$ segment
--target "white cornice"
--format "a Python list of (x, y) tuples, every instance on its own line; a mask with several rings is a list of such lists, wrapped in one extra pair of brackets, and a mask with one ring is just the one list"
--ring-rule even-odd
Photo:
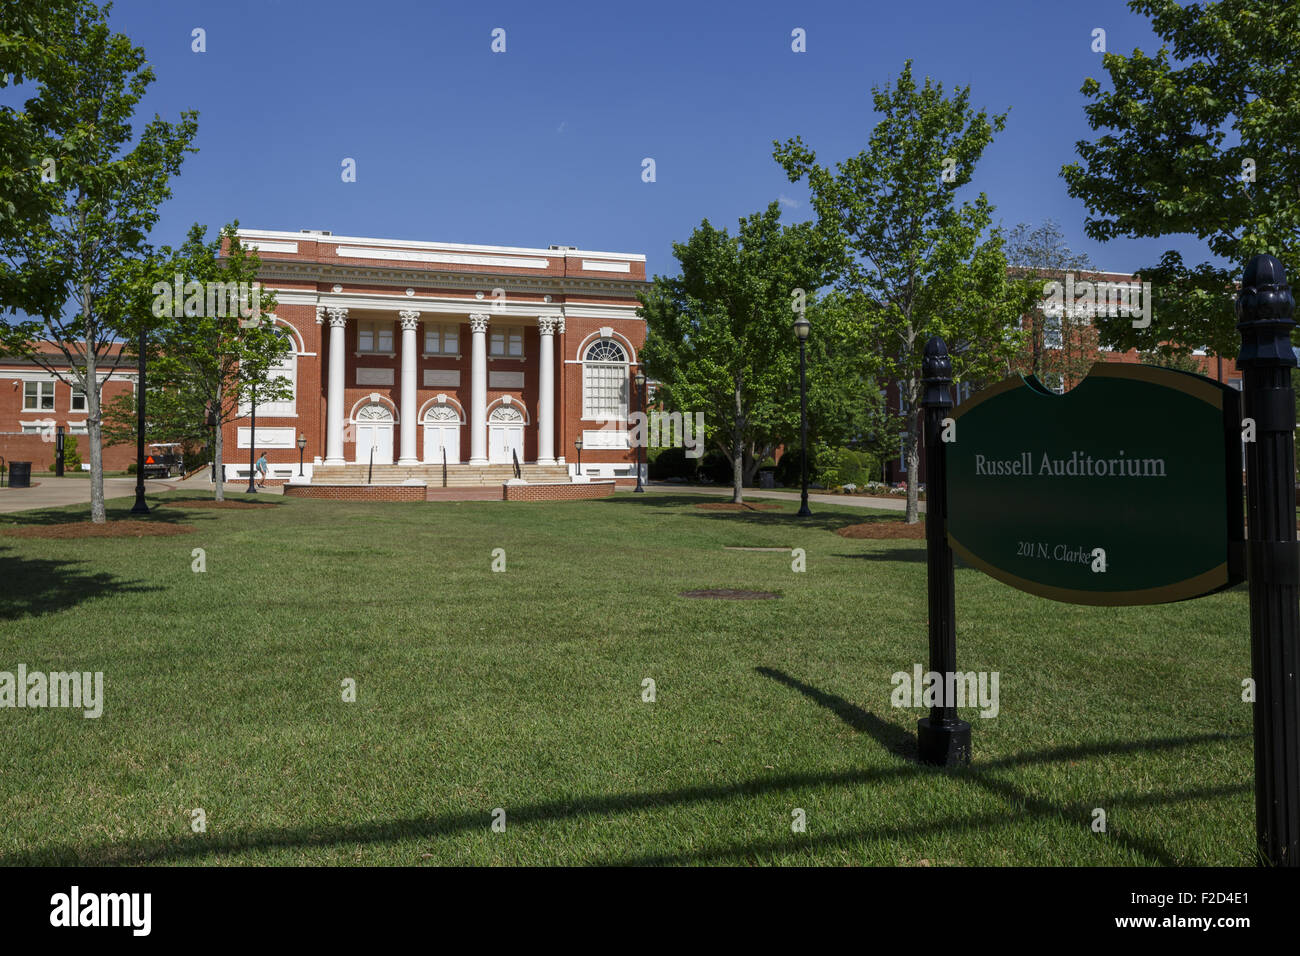
[(560, 258), (579, 257), (613, 259), (625, 261), (645, 262), (645, 254), (618, 253), (577, 249), (554, 250), (530, 247), (520, 247), (405, 240), (397, 239), (325, 235), (273, 230), (241, 229), (237, 232), (240, 237), (288, 242), (315, 242), (319, 244), (384, 246), (396, 249), (451, 250), (480, 253), (501, 253)]
[[(429, 286), (477, 291), (499, 287), (506, 288), (508, 292), (538, 294), (601, 293), (633, 297), (639, 290), (650, 286), (645, 280), (563, 276), (546, 276), (509, 273), (472, 273), (362, 266), (299, 260), (262, 259), (258, 277), (266, 286), (274, 286), (274, 280), (287, 281), (390, 285), (403, 289), (414, 286)], [(308, 290), (294, 290), (302, 294)]]

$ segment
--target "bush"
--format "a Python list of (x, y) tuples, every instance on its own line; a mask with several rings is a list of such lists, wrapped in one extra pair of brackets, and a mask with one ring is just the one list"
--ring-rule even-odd
[(724, 453), (716, 449), (710, 451), (699, 460), (698, 470), (700, 475), (706, 476), (715, 483), (731, 485), (733, 478), (733, 471), (731, 459)]
[(691, 479), (695, 477), (696, 465), (699, 460), (686, 457), (684, 448), (665, 448), (658, 449), (649, 462), (648, 472), (650, 480), (665, 480), (671, 478), (682, 478)]
[(815, 456), (817, 477), (829, 486), (840, 486), (851, 484), (858, 486), (873, 480), (878, 472), (879, 464), (875, 456), (868, 452), (843, 447), (834, 449), (823, 447), (818, 448)]
[(127, 470), (127, 474), (132, 475), (136, 474), (136, 464), (133, 462), (128, 465)]

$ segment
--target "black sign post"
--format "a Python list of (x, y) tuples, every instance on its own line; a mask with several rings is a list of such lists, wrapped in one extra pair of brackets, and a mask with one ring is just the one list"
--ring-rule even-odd
[(926, 461), (926, 518), (930, 671), (942, 676), (944, 692), (938, 705), (931, 708), (930, 716), (918, 721), (918, 753), (923, 762), (945, 766), (969, 763), (971, 751), (971, 729), (969, 723), (958, 719), (955, 700), (946, 690), (953, 685), (947, 676), (956, 673), (955, 609), (953, 553), (948, 543), (946, 453), (942, 439), (943, 421), (953, 405), (950, 392), (951, 364), (943, 339), (935, 336), (926, 343), (923, 360), (923, 396)]
[(56, 441), (55, 473), (56, 477), (63, 477), (65, 472), (65, 440), (63, 426), (57, 426)]
[(146, 372), (147, 334), (144, 328), (140, 329), (138, 341), (137, 390), (137, 442), (135, 499), (130, 514), (148, 514), (150, 510), (145, 499), (145, 477), (144, 472), (146, 433)]
[[(1242, 342), (1238, 362), (1244, 372), (1243, 389), (1246, 441), (1248, 560), (1252, 670), (1256, 697), (1253, 705), (1257, 847), (1260, 865), (1300, 867), (1300, 630), (1300, 558), (1297, 550), (1295, 480), (1295, 398), (1290, 371), (1297, 363), (1290, 339), (1295, 303), (1281, 263), (1271, 255), (1257, 255), (1247, 264), (1235, 305)], [(1254, 441), (1249, 440), (1249, 422), (1253, 419)]]

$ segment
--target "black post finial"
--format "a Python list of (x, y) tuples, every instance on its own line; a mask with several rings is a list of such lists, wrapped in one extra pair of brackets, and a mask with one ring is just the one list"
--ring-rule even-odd
[(950, 388), (952, 377), (952, 364), (944, 340), (938, 336), (932, 336), (927, 342), (924, 350), (922, 366), (922, 384), (924, 388), (922, 400), (922, 405), (928, 407), (952, 407)]
[(1235, 311), (1242, 340), (1238, 362), (1244, 365), (1269, 366), (1276, 365), (1293, 367), (1297, 365), (1290, 338), (1294, 324), (1294, 300), (1282, 263), (1272, 255), (1262, 254), (1253, 257), (1246, 266), (1235, 304)]

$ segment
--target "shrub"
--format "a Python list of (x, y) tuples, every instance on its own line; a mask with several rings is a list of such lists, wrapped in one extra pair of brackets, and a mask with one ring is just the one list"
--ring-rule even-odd
[(694, 478), (698, 459), (687, 459), (684, 448), (665, 448), (658, 450), (650, 460), (648, 469), (649, 477), (653, 480), (665, 480), (671, 478)]

